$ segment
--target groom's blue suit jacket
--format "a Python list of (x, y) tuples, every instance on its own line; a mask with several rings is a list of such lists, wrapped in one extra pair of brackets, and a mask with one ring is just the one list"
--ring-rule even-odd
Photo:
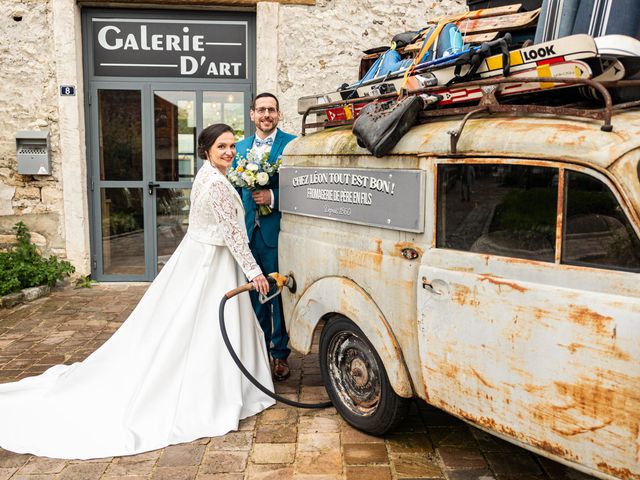
[[(277, 247), (281, 214), (278, 208), (279, 204), (279, 176), (276, 172), (271, 178), (269, 182), (264, 188), (272, 190), (274, 195), (274, 205), (273, 212), (268, 215), (259, 217), (260, 228), (265, 244), (270, 247)], [(249, 240), (251, 240), (254, 232), (256, 209), (256, 204), (252, 197), (251, 191), (243, 187), (241, 194), (243, 204), (245, 211), (245, 222)], [(277, 132), (270, 152), (269, 163), (275, 163), (287, 144), (296, 137), (277, 128)], [(242, 157), (246, 157), (247, 153), (253, 146), (255, 135), (252, 135), (237, 143), (236, 148), (237, 154)], [(233, 167), (236, 167), (237, 162), (234, 158)]]

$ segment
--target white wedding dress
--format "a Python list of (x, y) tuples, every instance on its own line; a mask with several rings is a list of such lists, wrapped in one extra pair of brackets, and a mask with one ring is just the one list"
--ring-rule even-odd
[[(276, 402), (247, 381), (232, 360), (222, 340), (218, 317), (219, 303), (224, 294), (260, 273), (249, 249), (240, 198), (232, 185), (206, 161), (195, 178), (191, 195), (190, 225), (186, 236), (128, 318), (109, 340), (81, 363), (54, 366), (41, 375), (0, 386), (0, 447), (11, 451), (58, 458), (85, 459), (135, 454), (201, 438), (221, 435), (237, 428), (240, 419), (256, 414)], [(255, 316), (247, 292), (227, 301), (225, 315), (229, 337), (244, 365), (264, 385), (273, 390), (264, 337)]]

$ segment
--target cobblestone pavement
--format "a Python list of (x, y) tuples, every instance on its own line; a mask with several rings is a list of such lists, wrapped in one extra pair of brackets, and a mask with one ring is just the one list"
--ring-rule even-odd
[[(401, 479), (498, 480), (586, 480), (594, 478), (532, 454), (471, 427), (451, 416), (420, 402), (412, 404), (411, 416), (396, 430), (382, 439), (365, 435), (347, 425), (333, 409), (317, 410), (300, 410), (279, 404), (241, 423), (240, 430), (221, 437), (204, 439), (134, 456), (83, 461), (68, 461), (16, 454), (0, 449), (0, 480), (42, 480), (143, 479), (164, 480), (343, 479), (354, 480)], [(54, 364), (80, 361), (97, 348), (119, 327), (147, 288), (147, 284), (102, 284), (89, 289), (67, 289), (55, 291), (47, 297), (0, 312), (0, 382), (6, 382), (41, 373)], [(301, 401), (317, 401), (325, 398), (316, 353), (304, 357), (294, 354), (291, 358), (292, 374), (289, 380), (277, 384), (277, 390)]]

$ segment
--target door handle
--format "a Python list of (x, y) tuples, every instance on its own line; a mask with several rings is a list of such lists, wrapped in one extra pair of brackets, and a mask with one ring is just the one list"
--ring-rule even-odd
[(428, 292), (434, 295), (441, 296), (445, 296), (449, 294), (449, 287), (448, 283), (442, 280), (436, 279), (431, 282), (425, 277), (422, 277), (422, 287)]
[(151, 181), (148, 184), (148, 191), (149, 195), (153, 195), (153, 190), (161, 185), (159, 183), (155, 183)]

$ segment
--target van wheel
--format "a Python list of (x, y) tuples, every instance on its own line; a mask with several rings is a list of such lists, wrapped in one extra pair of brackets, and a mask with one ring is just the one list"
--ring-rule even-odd
[(398, 396), (392, 389), (382, 362), (375, 349), (360, 329), (351, 321), (341, 316), (329, 322), (323, 329), (320, 340), (320, 364), (323, 380), (331, 401), (344, 419), (358, 429), (373, 435), (383, 435), (406, 416), (410, 400)]

